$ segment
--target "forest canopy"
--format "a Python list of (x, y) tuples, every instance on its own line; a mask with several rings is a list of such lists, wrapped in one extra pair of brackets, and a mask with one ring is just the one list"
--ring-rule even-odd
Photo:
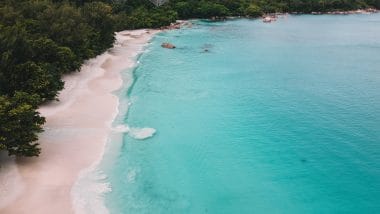
[(40, 104), (56, 99), (59, 92), (63, 87), (62, 74), (78, 71), (84, 61), (101, 53), (111, 47), (114, 41), (114, 32), (127, 29), (148, 28), (157, 28), (168, 25), (178, 19), (205, 18), (231, 16), (241, 16), (258, 17), (265, 13), (284, 12), (299, 12), (303, 13), (361, 9), (366, 8), (380, 8), (380, 0), (186, 0), (172, 0), (160, 7), (155, 7), (149, 0), (105, 0), (101, 1), (79, 0), (2, 0), (0, 4), (0, 146), (0, 150), (8, 151), (9, 155), (26, 156), (37, 156), (40, 152), (37, 142), (37, 137), (45, 120), (36, 110)]

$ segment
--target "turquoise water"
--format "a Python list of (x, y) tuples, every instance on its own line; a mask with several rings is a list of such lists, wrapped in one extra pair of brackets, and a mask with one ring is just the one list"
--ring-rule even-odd
[[(136, 140), (125, 134), (122, 142), (111, 142), (121, 146), (115, 151), (106, 153), (110, 158), (105, 171), (113, 190), (106, 195), (106, 204), (110, 213), (380, 213), (380, 14), (367, 15), (331, 16), (288, 16), (268, 25), (258, 20), (239, 20), (215, 23), (198, 21), (192, 28), (161, 33), (154, 38), (144, 54), (139, 58), (140, 64), (134, 71), (135, 83), (129, 91), (121, 94), (121, 101), (129, 100), (132, 104), (127, 115), (118, 120), (131, 127), (150, 127), (158, 130), (154, 137), (143, 140)], [(178, 48), (173, 51), (159, 47), (162, 42), (173, 42)]]

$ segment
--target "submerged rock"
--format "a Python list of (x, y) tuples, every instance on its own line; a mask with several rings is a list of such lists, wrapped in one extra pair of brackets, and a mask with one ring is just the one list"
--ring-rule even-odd
[(161, 47), (169, 49), (172, 49), (176, 48), (173, 44), (169, 43), (162, 43)]
[(273, 22), (277, 20), (277, 16), (273, 15), (274, 16), (267, 16), (263, 17), (262, 21), (263, 19), (263, 22), (268, 23)]

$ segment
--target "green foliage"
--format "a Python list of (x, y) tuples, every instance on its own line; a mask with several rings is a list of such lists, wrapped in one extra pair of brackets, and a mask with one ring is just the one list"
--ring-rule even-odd
[(223, 17), (228, 16), (243, 16), (258, 17), (265, 13), (282, 12), (297, 12), (308, 13), (315, 11), (351, 10), (371, 7), (380, 8), (380, 0), (172, 0), (157, 9), (149, 0), (23, 0), (1, 0), (0, 5), (0, 150), (8, 150), (10, 155), (29, 156), (39, 155), (39, 148), (35, 142), (44, 120), (36, 111), (40, 103), (56, 99), (58, 93), (63, 87), (62, 74), (78, 70), (84, 61), (103, 52), (114, 43), (114, 32), (128, 29), (147, 28), (157, 28), (168, 25), (178, 19)]
[(245, 13), (245, 14), (251, 17), (258, 17), (262, 15), (263, 15), (263, 11), (262, 10), (258, 5), (254, 4), (251, 4), (246, 8)]
[(229, 15), (229, 11), (225, 6), (221, 4), (204, 1), (205, 2), (201, 2), (199, 7), (197, 8), (196, 13), (200, 17), (223, 17)]
[(14, 97), (0, 96), (0, 149), (6, 149), (10, 155), (36, 156), (40, 153), (40, 149), (38, 148), (38, 144), (34, 143), (37, 139), (37, 133), (42, 132), (41, 126), (44, 122), (44, 119), (35, 110), (40, 101), (38, 95), (32, 95), (22, 92), (16, 92)]
[(292, 12), (309, 13), (314, 11), (317, 12), (323, 12), (339, 10), (353, 10), (371, 7), (380, 8), (380, 0), (206, 0), (191, 0), (187, 1), (181, 0), (172, 0), (168, 3), (172, 9), (178, 12), (179, 18), (185, 19), (188, 18), (210, 18), (216, 16), (230, 15), (235, 16), (248, 16), (255, 17), (259, 16), (263, 13), (286, 12)]
[(36, 111), (37, 106), (43, 102), (56, 99), (58, 93), (63, 87), (62, 74), (78, 70), (85, 60), (100, 54), (112, 45), (114, 41), (115, 22), (112, 7), (108, 4), (100, 2), (77, 2), (81, 7), (71, 4), (67, 1), (57, 1), (53, 2), (46, 0), (39, 1), (29, 0), (18, 1), (14, 0), (8, 0), (0, 2), (0, 109), (0, 150), (7, 150), (10, 155), (27, 156), (39, 155), (39, 150), (35, 142), (44, 120)]
[(51, 39), (55, 42), (60, 46), (68, 47), (73, 51), (77, 58), (80, 63), (84, 60), (96, 55), (95, 51), (90, 48), (92, 42), (90, 39), (94, 31), (88, 24), (78, 8), (73, 7), (67, 4), (56, 6), (54, 5), (48, 8), (41, 13), (37, 20), (39, 23), (39, 32)]
[(116, 29), (119, 30), (131, 29), (148, 28), (157, 28), (168, 25), (173, 22), (177, 19), (177, 13), (173, 10), (162, 8), (156, 8), (149, 10), (144, 7), (137, 8), (129, 15), (125, 13), (121, 13), (116, 16)]
[(94, 2), (90, 3), (85, 3), (82, 9), (82, 13), (86, 23), (93, 29), (95, 30), (90, 37), (93, 42), (91, 42), (92, 46), (93, 51), (94, 49), (96, 54), (103, 52), (107, 49), (113, 44), (114, 40), (114, 18), (112, 12), (112, 8), (110, 5), (100, 2)]
[(177, 12), (180, 18), (186, 18), (191, 17), (193, 13), (193, 9), (189, 2), (184, 2), (183, 1), (176, 3), (174, 6), (174, 8)]

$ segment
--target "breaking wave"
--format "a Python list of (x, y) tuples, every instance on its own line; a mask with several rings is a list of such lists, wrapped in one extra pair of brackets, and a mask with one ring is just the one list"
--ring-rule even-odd
[(118, 125), (113, 129), (115, 132), (126, 133), (131, 137), (137, 140), (142, 140), (150, 138), (154, 136), (156, 132), (156, 129), (152, 128), (144, 127), (146, 128), (132, 128), (127, 125)]

